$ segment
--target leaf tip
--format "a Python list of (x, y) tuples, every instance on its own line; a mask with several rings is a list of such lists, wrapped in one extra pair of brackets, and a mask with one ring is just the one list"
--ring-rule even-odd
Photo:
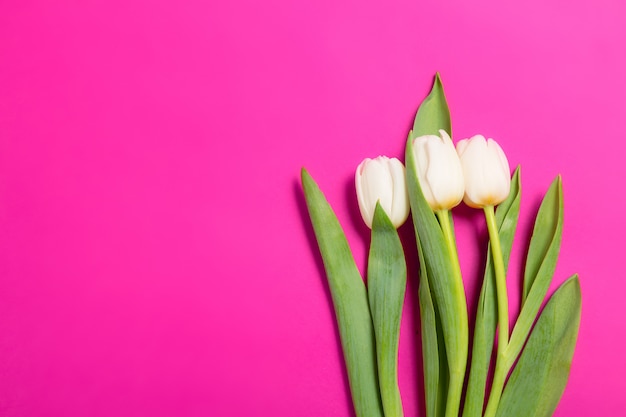
[(560, 288), (566, 289), (566, 288), (573, 292), (572, 294), (576, 296), (576, 297), (580, 299), (581, 297), (581, 292), (582, 294), (581, 288), (580, 281), (578, 273), (576, 273), (571, 276), (562, 284)]
[(579, 287), (580, 287), (580, 281), (579, 274), (577, 273), (575, 273), (567, 280), (572, 281)]
[(301, 181), (305, 195), (306, 196), (310, 193), (313, 188), (317, 185), (312, 177), (305, 167), (301, 167)]
[(558, 197), (560, 211), (564, 210), (563, 209), (563, 184), (562, 177), (560, 174), (555, 178), (554, 183), (557, 189), (557, 193)]
[(521, 165), (517, 165), (513, 173), (512, 180), (514, 182), (519, 186), (521, 183)]
[(394, 228), (389, 217), (383, 208), (379, 199), (376, 203), (373, 219), (372, 230), (381, 228), (386, 227), (386, 228), (390, 227)]
[(439, 72), (436, 72), (434, 81), (433, 86), (431, 90), (431, 94), (432, 94), (437, 91), (441, 91), (443, 95), (444, 87), (443, 89), (443, 84), (441, 76)]

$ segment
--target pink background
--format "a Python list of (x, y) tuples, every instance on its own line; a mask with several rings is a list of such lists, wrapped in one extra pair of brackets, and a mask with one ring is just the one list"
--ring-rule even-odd
[[(556, 174), (564, 175), (566, 209), (564, 239), (555, 285), (579, 271), (584, 295), (583, 320), (569, 384), (555, 416), (623, 415), (626, 410), (626, 280), (623, 273), (626, 199), (623, 189), (626, 104), (626, 5), (618, 0), (500, 2), (496, 1), (284, 1), (183, 2), (130, 0), (53, 2), (26, 0), (0, 3), (0, 414), (10, 416), (349, 416), (353, 415), (327, 287), (301, 193), (298, 170), (305, 165), (325, 192), (345, 228), (360, 268), (364, 270), (369, 230), (361, 222), (354, 197), (353, 170), (363, 158), (383, 154), (403, 158), (404, 143), (417, 106), (429, 90), (435, 71), (441, 72), (452, 112), (455, 140), (481, 133), (499, 140), (513, 165), (523, 164), (522, 218), (511, 267), (511, 309), (515, 313), (524, 247), (540, 197)], [(409, 253), (409, 281), (401, 333), (400, 384), (407, 416), (423, 416), (416, 295), (417, 271), (411, 227), (400, 229)], [(462, 263), (473, 314), (486, 236), (480, 213), (461, 207), (455, 216)]]

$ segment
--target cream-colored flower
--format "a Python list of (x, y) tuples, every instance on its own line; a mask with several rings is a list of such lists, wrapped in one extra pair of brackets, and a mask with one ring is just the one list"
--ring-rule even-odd
[(405, 222), (408, 216), (409, 210), (408, 195), (405, 177), (405, 169), (403, 165), (398, 159), (380, 156), (374, 159), (367, 158), (360, 163), (356, 170), (355, 177), (355, 185), (360, 211), (365, 223), (371, 228), (376, 204), (378, 200), (382, 207), (396, 229)]
[(460, 140), (456, 147), (463, 170), (465, 181), (465, 189), (464, 202), (471, 207), (479, 208), (486, 206), (494, 206), (505, 200), (509, 194), (511, 177), (508, 161), (501, 147), (491, 138), (486, 140), (483, 135), (476, 135), (468, 139)]
[(423, 195), (430, 206), (434, 211), (451, 209), (461, 202), (464, 192), (464, 180), (460, 162), (451, 139), (446, 131), (439, 130), (441, 136), (431, 135), (426, 135), (418, 137), (413, 140), (413, 152), (417, 171), (417, 175)]

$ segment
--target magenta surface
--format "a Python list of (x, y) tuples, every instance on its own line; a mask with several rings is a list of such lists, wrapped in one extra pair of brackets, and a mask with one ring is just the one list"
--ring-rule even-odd
[[(327, 195), (345, 229), (360, 269), (364, 270), (369, 231), (361, 222), (354, 194), (353, 171), (363, 158), (385, 154), (403, 159), (404, 143), (417, 107), (430, 88), (436, 70), (441, 73), (451, 109), (455, 141), (479, 133), (497, 139), (514, 165), (523, 165), (522, 217), (509, 273), (513, 316), (517, 310), (521, 267), (538, 200), (556, 175), (563, 175), (566, 208), (563, 246), (553, 289), (575, 271), (580, 274), (584, 297), (583, 316), (570, 381), (555, 416), (622, 415), (626, 409), (626, 315), (624, 267), (625, 212), (626, 68), (626, 7), (622, 1), (437, 1), (186, 1), (41, 1), (0, 2), (0, 414), (10, 416), (353, 416), (330, 298), (301, 193), (299, 170), (306, 166)], [(410, 275), (401, 332), (400, 386), (407, 416), (423, 416), (415, 254), (409, 256)], [(455, 218), (465, 280), (473, 314), (487, 234), (479, 213), (460, 207)], [(400, 229), (408, 250), (413, 250), (411, 227)]]

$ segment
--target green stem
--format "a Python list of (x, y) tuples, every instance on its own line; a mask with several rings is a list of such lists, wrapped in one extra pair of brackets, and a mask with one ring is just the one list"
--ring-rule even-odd
[(445, 417), (458, 417), (467, 362), (468, 350), (468, 330), (467, 307), (461, 272), (456, 244), (449, 211), (447, 210), (439, 210), (436, 213), (443, 232), (445, 243), (448, 249), (453, 266), (454, 275), (453, 284), (458, 287), (453, 292), (455, 296), (454, 302), (458, 307), (457, 311), (464, 316), (460, 318), (461, 326), (458, 330), (462, 342), (457, 348), (457, 352), (447, 352), (450, 378), (446, 402)]
[(484, 210), (486, 218), (492, 252), (492, 257), (494, 264), (494, 269), (496, 282), (496, 286), (498, 310), (498, 323), (499, 327), (498, 334), (498, 353), (504, 353), (509, 339), (509, 329), (508, 302), (506, 284), (506, 277), (498, 229), (496, 223), (494, 210), (494, 206), (486, 206)]
[(498, 336), (496, 364), (493, 381), (484, 417), (492, 417), (495, 415), (502, 393), (505, 381), (509, 368), (506, 351), (509, 341), (509, 327), (508, 302), (506, 284), (506, 278), (502, 253), (498, 229), (496, 223), (494, 210), (494, 206), (486, 206), (484, 209), (489, 235), (495, 274), (497, 302), (498, 308)]

